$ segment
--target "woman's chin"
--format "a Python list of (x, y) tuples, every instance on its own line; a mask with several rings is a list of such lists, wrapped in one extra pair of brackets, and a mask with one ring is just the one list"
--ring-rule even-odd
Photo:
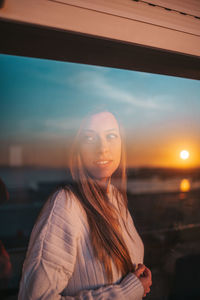
[(107, 182), (112, 175), (112, 172), (98, 172), (98, 174), (93, 173), (92, 176), (94, 179), (98, 181), (104, 183), (102, 182)]

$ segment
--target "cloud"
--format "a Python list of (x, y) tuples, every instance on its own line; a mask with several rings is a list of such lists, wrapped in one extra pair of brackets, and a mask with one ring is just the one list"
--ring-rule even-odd
[(4, 136), (8, 138), (12, 138), (16, 136), (22, 138), (26, 137), (28, 139), (41, 139), (41, 138), (46, 140), (49, 139), (61, 139), (59, 138), (70, 136), (79, 127), (81, 120), (82, 119), (71, 117), (68, 117), (64, 118), (58, 118), (36, 119), (38, 120), (30, 119), (24, 119), (19, 121), (17, 126), (14, 131), (12, 127), (11, 130), (6, 130), (4, 135), (3, 133), (0, 137), (4, 139)]
[(59, 142), (66, 141), (68, 138), (71, 139), (77, 129), (80, 125), (81, 119), (77, 118), (68, 117), (64, 119), (50, 119), (42, 120), (40, 124), (41, 124), (41, 129), (42, 130), (33, 132), (31, 136), (34, 138), (45, 141), (53, 141)]
[(118, 87), (117, 85), (111, 84), (109, 78), (106, 78), (107, 73), (95, 71), (83, 71), (78, 74), (70, 79), (70, 83), (74, 85), (74, 84), (81, 89), (87, 90), (95, 94), (100, 95), (104, 95), (108, 98), (115, 102), (123, 104), (128, 104), (129, 106), (138, 107), (149, 109), (166, 109), (167, 96), (163, 96), (145, 97), (146, 98), (141, 97), (137, 97), (133, 95), (130, 91), (126, 91)]
[(78, 127), (81, 121), (79, 118), (74, 118), (66, 117), (68, 118), (60, 119), (48, 119), (44, 120), (44, 123), (43, 123), (45, 130), (48, 129), (48, 131), (60, 131), (61, 133), (73, 130)]

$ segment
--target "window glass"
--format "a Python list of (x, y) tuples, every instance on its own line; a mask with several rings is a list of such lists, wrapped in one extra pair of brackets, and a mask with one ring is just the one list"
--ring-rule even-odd
[(69, 152), (71, 143), (83, 117), (98, 110), (108, 110), (114, 113), (122, 125), (127, 151), (127, 172), (128, 176), (127, 189), (130, 210), (136, 226), (143, 239), (145, 247), (145, 264), (151, 268), (155, 284), (149, 297), (159, 297), (168, 295), (178, 288), (178, 283), (174, 279), (179, 272), (177, 262), (181, 263), (189, 255), (197, 255), (200, 250), (199, 234), (200, 230), (200, 153), (200, 100), (200, 81), (133, 71), (71, 63), (4, 55), (0, 55), (1, 76), (0, 81), (0, 177), (1, 181), (0, 216), (0, 247), (4, 247), (10, 256), (13, 270), (5, 279), (6, 286), (0, 278), (0, 289), (17, 291), (23, 261), (32, 227), (41, 208), (51, 192), (68, 181)]

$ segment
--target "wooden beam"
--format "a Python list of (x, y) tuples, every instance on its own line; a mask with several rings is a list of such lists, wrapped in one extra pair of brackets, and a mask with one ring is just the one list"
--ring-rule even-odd
[(161, 74), (176, 76), (194, 79), (200, 79), (200, 58), (195, 56), (186, 55), (173, 52), (160, 50), (135, 44), (131, 44), (109, 39), (104, 39), (97, 37), (85, 35), (67, 31), (58, 30), (50, 28), (2, 20), (0, 22), (1, 41), (0, 46), (0, 53), (22, 56), (41, 58), (79, 63), (103, 66)]

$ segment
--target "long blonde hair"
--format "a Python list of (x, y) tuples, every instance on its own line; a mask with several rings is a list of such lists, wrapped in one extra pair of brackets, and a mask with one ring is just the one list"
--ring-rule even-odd
[[(70, 170), (74, 183), (73, 188), (84, 208), (86, 212), (91, 232), (91, 239), (94, 251), (94, 253), (99, 260), (103, 263), (109, 282), (112, 282), (113, 277), (111, 263), (112, 259), (118, 272), (124, 275), (134, 270), (128, 250), (122, 236), (118, 214), (115, 208), (110, 204), (107, 193), (105, 188), (99, 185), (98, 182), (89, 175), (82, 162), (79, 150), (80, 141), (80, 137), (82, 126), (81, 126), (74, 140), (71, 151), (70, 162)], [(122, 140), (121, 161), (116, 171), (112, 174), (111, 181), (112, 184), (118, 186), (114, 190), (115, 196), (119, 205), (117, 206), (124, 205), (127, 212), (126, 180), (126, 170), (125, 163), (126, 159), (123, 139), (121, 136)]]

